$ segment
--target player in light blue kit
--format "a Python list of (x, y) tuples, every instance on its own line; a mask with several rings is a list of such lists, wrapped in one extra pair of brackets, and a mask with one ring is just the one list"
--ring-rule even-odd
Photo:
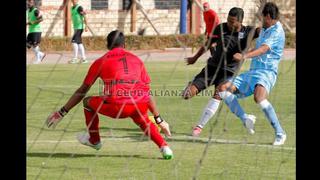
[(279, 122), (278, 118), (274, 109), (270, 102), (266, 99), (277, 79), (278, 65), (283, 52), (285, 41), (285, 34), (281, 24), (279, 21), (279, 10), (276, 4), (269, 2), (264, 5), (262, 12), (262, 19), (263, 27), (256, 42), (256, 48), (249, 52), (243, 54), (239, 53), (234, 54), (234, 60), (241, 61), (248, 58), (252, 58), (252, 60), (249, 71), (243, 73), (219, 87), (219, 94), (222, 99), (224, 99), (231, 111), (237, 115), (253, 135), (254, 131), (254, 126), (255, 120), (246, 119), (245, 116), (246, 115), (237, 100), (237, 98), (242, 98), (254, 94), (254, 100), (259, 105), (274, 129), (276, 137), (272, 145), (283, 145), (286, 139), (286, 134)]

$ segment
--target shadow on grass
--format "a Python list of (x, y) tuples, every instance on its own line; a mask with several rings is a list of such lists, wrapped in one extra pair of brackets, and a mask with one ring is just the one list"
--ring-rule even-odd
[[(257, 145), (258, 146), (268, 146), (272, 147), (272, 143), (270, 142), (258, 142), (260, 143), (243, 140), (227, 139), (215, 138), (211, 138), (210, 141), (211, 144), (217, 144), (215, 145), (222, 144), (220, 145), (231, 144), (248, 145), (253, 146)], [(174, 135), (166, 140), (169, 142), (183, 142), (198, 143), (205, 144), (209, 143), (209, 137), (194, 137), (189, 134), (179, 133), (177, 133), (181, 136), (173, 134)]]
[(34, 157), (45, 158), (49, 157), (54, 158), (92, 158), (102, 157), (111, 158), (115, 157), (122, 158), (130, 158), (147, 159), (157, 159), (157, 157), (150, 157), (142, 156), (138, 154), (127, 155), (113, 154), (88, 154), (70, 153), (53, 153), (37, 152), (33, 152), (31, 153), (27, 153), (27, 157)]
[(110, 130), (114, 131), (118, 131), (133, 132), (142, 132), (140, 128), (139, 127), (135, 128), (116, 128), (104, 127), (100, 127), (100, 130), (103, 130), (101, 131), (105, 130), (109, 131)]

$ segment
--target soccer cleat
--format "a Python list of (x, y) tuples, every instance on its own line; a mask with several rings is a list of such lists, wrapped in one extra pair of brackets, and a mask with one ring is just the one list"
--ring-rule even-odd
[(88, 63), (89, 62), (85, 59), (81, 59), (80, 62), (81, 63), (86, 64), (84, 63)]
[(198, 126), (197, 126), (193, 129), (192, 136), (197, 137), (199, 136), (202, 130), (203, 129)]
[(247, 129), (249, 133), (249, 134), (253, 134), (255, 133), (254, 129), (254, 125), (256, 120), (256, 117), (253, 115), (249, 115), (251, 114), (247, 115), (246, 114), (245, 122), (244, 124)]
[(94, 149), (99, 150), (102, 146), (101, 142), (99, 142), (96, 144), (92, 144), (89, 140), (90, 137), (88, 133), (81, 133), (83, 134), (78, 134), (77, 137), (78, 141), (82, 144), (93, 148)]
[(278, 134), (280, 135), (276, 135), (275, 142), (274, 140), (273, 145), (280, 146), (278, 145), (283, 145), (285, 143), (286, 139), (286, 134)]
[(160, 152), (161, 152), (164, 159), (168, 160), (173, 158), (173, 153), (169, 146), (164, 146), (160, 148)]
[(70, 64), (74, 64), (78, 63), (79, 60), (77, 58), (73, 58), (73, 59), (67, 62)]

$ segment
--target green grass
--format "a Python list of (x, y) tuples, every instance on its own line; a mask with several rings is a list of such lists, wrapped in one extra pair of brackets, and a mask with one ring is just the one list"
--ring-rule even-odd
[[(257, 115), (256, 134), (252, 136), (248, 135), (245, 129), (237, 118), (222, 104), (220, 112), (206, 125), (199, 139), (193, 139), (188, 136), (201, 114), (203, 109), (210, 97), (208, 95), (198, 96), (186, 101), (176, 96), (157, 96), (156, 100), (162, 115), (170, 124), (173, 137), (168, 140), (175, 155), (173, 160), (163, 160), (156, 145), (145, 137), (135, 124), (130, 119), (114, 120), (100, 115), (100, 127), (103, 144), (101, 151), (96, 151), (78, 143), (75, 138), (76, 134), (85, 130), (85, 122), (81, 103), (72, 109), (55, 130), (45, 128), (44, 122), (49, 113), (62, 106), (81, 83), (87, 71), (89, 65), (30, 65), (27, 70), (27, 175), (28, 179), (127, 179), (191, 179), (195, 176), (200, 179), (295, 179), (296, 155), (295, 147), (296, 105), (295, 61), (282, 61), (279, 67), (280, 71), (276, 85), (270, 95), (269, 100), (273, 105), (288, 136), (286, 143), (282, 148), (275, 148), (269, 145), (274, 141), (274, 132), (264, 115), (251, 97), (239, 101), (246, 112)], [(175, 62), (147, 62), (146, 66), (152, 79), (152, 91), (159, 93), (164, 90), (180, 91), (193, 76), (199, 72), (205, 63), (201, 61), (192, 66), (185, 66), (183, 61)], [(99, 93), (99, 82), (90, 89), (89, 95), (95, 95)], [(225, 140), (236, 141), (241, 143), (220, 143), (214, 141)], [(243, 70), (247, 69), (249, 62), (244, 65)], [(209, 137), (214, 140), (207, 144)], [(198, 169), (200, 161), (202, 165)]]

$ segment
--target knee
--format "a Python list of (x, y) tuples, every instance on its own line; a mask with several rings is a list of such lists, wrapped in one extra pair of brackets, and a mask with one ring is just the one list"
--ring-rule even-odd
[(215, 90), (215, 92), (213, 96), (213, 98), (218, 100), (222, 100), (222, 99), (219, 94), (220, 91), (218, 90), (219, 89)]
[(184, 90), (182, 94), (182, 98), (186, 100), (191, 98), (195, 95), (197, 94), (198, 90), (194, 85), (190, 85), (188, 86), (184, 89)]
[(254, 99), (255, 103), (260, 104), (260, 102), (261, 102), (266, 99), (257, 95), (254, 95)]
[[(227, 90), (226, 86), (222, 85), (220, 85), (216, 87), (215, 93), (213, 97), (214, 98), (220, 100), (225, 99), (229, 94), (231, 92), (228, 91)], [(229, 93), (228, 93), (226, 92), (230, 92)]]
[(232, 97), (232, 93), (228, 91), (222, 91), (218, 92), (219, 97), (224, 100), (228, 100)]
[(89, 108), (89, 103), (90, 97), (85, 97), (83, 100), (83, 107), (89, 110), (91, 110), (90, 106)]

